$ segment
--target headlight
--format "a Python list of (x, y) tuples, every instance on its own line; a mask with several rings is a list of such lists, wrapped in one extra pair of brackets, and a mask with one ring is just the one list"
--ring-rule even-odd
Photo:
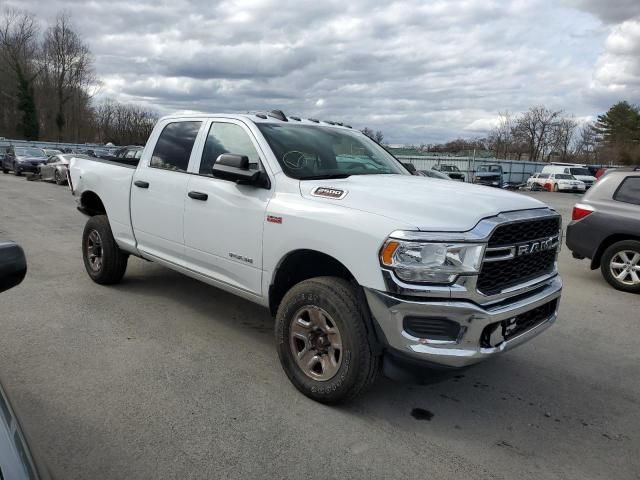
[(485, 244), (457, 243), (441, 243), (407, 242), (391, 239), (386, 242), (380, 252), (380, 260), (383, 266), (391, 268), (400, 279), (407, 282), (428, 283), (452, 283), (459, 274), (479, 274)]

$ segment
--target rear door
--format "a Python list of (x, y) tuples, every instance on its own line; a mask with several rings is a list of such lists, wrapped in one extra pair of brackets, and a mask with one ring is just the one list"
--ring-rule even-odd
[(213, 177), (211, 171), (214, 161), (223, 153), (246, 155), (249, 159), (251, 168), (265, 172), (265, 167), (259, 158), (264, 157), (252, 133), (242, 122), (236, 120), (216, 119), (209, 123), (200, 162), (195, 167), (190, 177), (185, 207), (184, 233), (185, 239), (185, 251), (189, 268), (231, 286), (253, 294), (261, 294), (262, 262), (262, 239), (266, 208), (274, 190), (239, 184)]
[(192, 156), (193, 148), (202, 125), (202, 120), (173, 120), (169, 119), (163, 127), (155, 143), (150, 138), (150, 142), (154, 147), (152, 152), (145, 152), (134, 175), (131, 190), (131, 220), (139, 250), (146, 253), (177, 264), (184, 264), (184, 231), (183, 227), (184, 207), (189, 179), (188, 168)]

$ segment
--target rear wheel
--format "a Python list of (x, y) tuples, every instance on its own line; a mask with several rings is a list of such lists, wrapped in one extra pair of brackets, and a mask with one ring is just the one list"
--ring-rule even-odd
[(87, 222), (83, 234), (82, 248), (85, 267), (90, 277), (97, 283), (105, 285), (118, 283), (123, 277), (127, 267), (128, 255), (120, 250), (115, 241), (106, 215), (99, 215), (90, 218)]
[(634, 293), (640, 293), (640, 241), (630, 240), (624, 240), (616, 243), (608, 247), (603, 254), (601, 261), (601, 271), (605, 279), (610, 285), (619, 290)]
[(284, 296), (277, 313), (275, 326), (278, 355), (284, 371), (297, 389), (305, 395), (319, 402), (330, 404), (340, 403), (354, 398), (373, 383), (379, 370), (380, 358), (374, 354), (369, 339), (367, 328), (369, 314), (358, 299), (356, 289), (344, 279), (333, 277), (318, 277), (298, 283)]
[(18, 169), (18, 167), (14, 165), (14, 175), (17, 176), (21, 176), (22, 172)]
[(62, 176), (60, 171), (56, 169), (54, 172), (54, 180), (57, 185), (63, 185), (63, 182), (64, 184), (66, 180)]

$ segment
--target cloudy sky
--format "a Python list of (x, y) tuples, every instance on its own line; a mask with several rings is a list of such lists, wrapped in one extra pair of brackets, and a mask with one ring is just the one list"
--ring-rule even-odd
[(473, 0), (450, 1), (390, 0), (204, 0), (0, 0), (0, 5), (31, 10), (44, 22), (53, 20), (58, 11), (66, 10), (94, 53), (96, 71), (102, 82), (101, 95), (151, 106), (162, 114), (185, 110), (227, 112), (280, 108), (287, 113), (340, 121), (382, 130), (390, 143), (442, 142), (459, 136), (483, 135), (501, 111), (519, 112), (536, 103), (562, 109), (580, 118), (594, 117), (620, 98), (640, 104), (640, 0), (525, 0), (509, 1)]

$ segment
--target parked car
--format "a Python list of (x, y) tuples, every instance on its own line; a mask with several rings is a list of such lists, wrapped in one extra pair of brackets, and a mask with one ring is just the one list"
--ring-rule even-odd
[(433, 170), (439, 171), (444, 173), (452, 179), (462, 181), (464, 182), (466, 178), (463, 172), (460, 171), (458, 167), (454, 165), (442, 164), (437, 164), (432, 167)]
[(9, 171), (13, 171), (15, 175), (20, 176), (22, 173), (27, 172), (37, 173), (40, 165), (46, 162), (47, 158), (43, 149), (33, 147), (9, 146), (6, 150), (5, 156), (2, 163), (2, 169), (5, 174), (9, 173)]
[(556, 164), (544, 166), (542, 172), (552, 174), (566, 174), (574, 176), (578, 180), (582, 181), (587, 189), (591, 187), (595, 183), (596, 179), (588, 168), (583, 165), (559, 165)]
[(566, 243), (575, 258), (582, 259), (586, 258), (591, 259), (591, 269), (600, 268), (605, 280), (616, 289), (640, 294), (640, 169), (621, 169), (612, 171), (600, 179), (593, 188), (589, 190), (573, 210), (572, 217), (573, 221), (567, 227)]
[(555, 266), (561, 230), (560, 215), (534, 198), (498, 189), (436, 181), (412, 176), (398, 160), (372, 140), (349, 127), (286, 116), (281, 111), (241, 115), (197, 115), (164, 117), (156, 124), (136, 167), (91, 159), (71, 158), (69, 182), (79, 210), (89, 216), (82, 237), (82, 256), (89, 278), (99, 284), (116, 284), (123, 278), (130, 254), (155, 262), (265, 306), (274, 314), (277, 351), (285, 373), (300, 392), (320, 402), (334, 403), (353, 399), (374, 381), (382, 363), (387, 374), (418, 368), (422, 375), (430, 366), (465, 367), (520, 345), (550, 326), (556, 319), (562, 283)]
[(43, 149), (44, 152), (47, 157), (49, 157), (63, 153), (61, 150), (57, 149)]
[(416, 170), (415, 175), (433, 178), (445, 180), (452, 180), (452, 178), (445, 174), (441, 172), (434, 170)]
[(503, 170), (501, 165), (497, 164), (485, 164), (483, 165), (478, 165), (473, 179), (473, 183), (501, 188), (503, 182)]
[(585, 183), (577, 179), (571, 175), (560, 173), (552, 173), (546, 178), (540, 179), (540, 176), (537, 178), (544, 182), (542, 187), (546, 190), (556, 192), (583, 192), (587, 189)]
[(48, 158), (46, 163), (40, 166), (39, 173), (42, 180), (47, 181), (54, 181), (56, 184), (61, 185), (67, 183), (67, 173), (69, 161), (72, 157), (85, 158), (91, 158), (87, 155), (77, 154), (58, 154)]
[[(0, 479), (35, 480), (45, 480), (51, 478), (47, 469), (36, 455), (31, 447), (8, 397), (6, 390), (0, 382)], [(16, 286), (21, 283), (27, 273), (27, 266), (24, 252), (21, 247), (12, 242), (0, 241), (0, 293)]]

